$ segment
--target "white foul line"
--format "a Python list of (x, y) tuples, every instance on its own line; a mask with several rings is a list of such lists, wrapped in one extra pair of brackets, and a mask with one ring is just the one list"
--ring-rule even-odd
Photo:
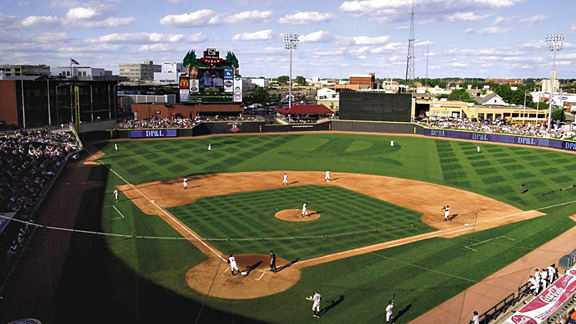
[(262, 272), (261, 276), (257, 279), (254, 279), (258, 281), (262, 279), (262, 278), (265, 274), (266, 272), (262, 270), (258, 270)]
[(117, 206), (112, 205), (113, 208), (117, 211), (120, 216), (120, 217), (111, 218), (111, 220), (125, 218), (123, 214), (115, 207)]

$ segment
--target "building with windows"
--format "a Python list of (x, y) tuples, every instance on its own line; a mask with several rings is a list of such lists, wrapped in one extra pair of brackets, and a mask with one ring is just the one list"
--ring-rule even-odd
[(129, 81), (142, 82), (150, 82), (154, 81), (154, 73), (162, 72), (162, 66), (153, 64), (153, 61), (145, 61), (142, 63), (123, 63), (119, 64), (119, 77), (126, 77)]
[(41, 76), (18, 76), (0, 80), (0, 102), (4, 103), (0, 107), (0, 120), (9, 125), (14, 125), (20, 128), (43, 127), (49, 125), (57, 125), (72, 122), (77, 124), (116, 119), (116, 81), (89, 81), (54, 79)]
[(12, 65), (7, 64), (3, 65), (0, 65), (0, 70), (4, 76), (4, 77), (21, 76), (50, 76), (50, 67), (45, 65)]
[(65, 67), (60, 67), (50, 68), (51, 74), (52, 77), (56, 77), (68, 79), (88, 80), (92, 80), (104, 78), (112, 78), (112, 71), (106, 70), (102, 68), (98, 68), (75, 66), (67, 66)]
[(160, 72), (154, 72), (154, 84), (161, 85), (178, 85), (179, 81), (179, 77), (181, 73), (185, 73), (185, 69), (182, 63), (162, 63)]

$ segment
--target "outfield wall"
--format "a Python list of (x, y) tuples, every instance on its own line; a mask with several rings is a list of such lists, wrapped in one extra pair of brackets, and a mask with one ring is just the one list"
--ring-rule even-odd
[(391, 133), (400, 133), (417, 134), (424, 135), (424, 128), (420, 125), (412, 123), (396, 122), (373, 122), (363, 121), (341, 120), (332, 120), (332, 130), (337, 131), (362, 132)]

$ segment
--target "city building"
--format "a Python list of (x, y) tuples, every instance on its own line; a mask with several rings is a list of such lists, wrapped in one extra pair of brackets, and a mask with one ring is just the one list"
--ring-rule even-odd
[(521, 79), (494, 79), (488, 78), (484, 80), (487, 83), (494, 83), (503, 84), (516, 85), (523, 84), (523, 80)]
[(375, 73), (371, 73), (367, 75), (350, 75), (349, 80), (349, 85), (356, 85), (361, 89), (374, 89), (376, 88), (376, 84)]
[(77, 124), (116, 119), (116, 81), (88, 81), (53, 79), (43, 76), (19, 76), (8, 79), (0, 80), (0, 104), (0, 120), (9, 125), (14, 125), (20, 128), (43, 127), (49, 125), (57, 125), (72, 122)]
[(150, 82), (154, 81), (154, 73), (163, 71), (161, 65), (157, 65), (153, 64), (153, 61), (145, 61), (142, 63), (123, 63), (119, 64), (119, 76), (126, 77), (129, 81), (140, 82)]
[(181, 73), (185, 73), (185, 69), (182, 63), (163, 63), (161, 66), (161, 72), (154, 72), (154, 83), (160, 85), (177, 85), (179, 81), (179, 77)]
[(98, 68), (75, 66), (67, 66), (61, 67), (50, 68), (51, 76), (54, 77), (58, 77), (68, 79), (89, 80), (93, 80), (101, 78), (112, 78), (112, 71), (106, 70), (102, 68)]
[(50, 76), (50, 67), (45, 65), (12, 65), (6, 64), (4, 65), (0, 65), (0, 74), (4, 74), (4, 77), (19, 76)]

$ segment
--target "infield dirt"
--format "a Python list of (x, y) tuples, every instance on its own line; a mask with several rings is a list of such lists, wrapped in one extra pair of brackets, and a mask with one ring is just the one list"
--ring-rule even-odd
[[(188, 285), (201, 293), (220, 298), (239, 299), (255, 298), (273, 294), (289, 289), (299, 280), (301, 268), (324, 263), (435, 237), (449, 238), (528, 219), (544, 215), (537, 211), (524, 211), (491, 198), (463, 190), (425, 182), (389, 177), (360, 174), (342, 173), (332, 173), (333, 182), (325, 183), (324, 172), (290, 172), (291, 186), (306, 185), (338, 186), (420, 212), (422, 221), (438, 230), (436, 231), (296, 262), (278, 273), (270, 273), (267, 268), (269, 256), (237, 256), (239, 268), (256, 266), (246, 277), (233, 277), (226, 269), (225, 257), (212, 245), (202, 240), (200, 236), (167, 211), (166, 208), (189, 204), (202, 197), (273, 189), (282, 187), (283, 171), (273, 172), (245, 172), (194, 176), (188, 177), (188, 189), (183, 188), (183, 178), (178, 178), (147, 183), (134, 186), (130, 184), (119, 186), (120, 190), (147, 214), (160, 216), (206, 255), (210, 259), (189, 270), (186, 276)], [(443, 212), (441, 208), (445, 205), (449, 205), (454, 217), (451, 221), (443, 221)], [(279, 260), (278, 266), (289, 264), (287, 260)]]

